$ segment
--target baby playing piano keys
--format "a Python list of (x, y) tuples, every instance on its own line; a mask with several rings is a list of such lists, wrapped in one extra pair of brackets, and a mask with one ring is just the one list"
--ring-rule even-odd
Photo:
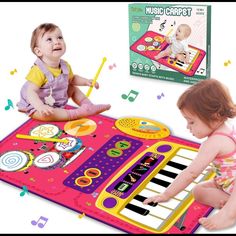
[(236, 221), (236, 189), (235, 185), (236, 171), (236, 133), (229, 119), (236, 117), (236, 106), (233, 102), (228, 89), (220, 81), (211, 78), (199, 82), (191, 86), (182, 94), (178, 100), (177, 105), (181, 113), (187, 122), (187, 129), (198, 139), (206, 138), (204, 142), (202, 143), (196, 156), (190, 165), (182, 171), (170, 185), (161, 194), (146, 198), (142, 204), (164, 202), (168, 201), (184, 189), (191, 183), (211, 164), (213, 165), (212, 171), (216, 172), (214, 178), (200, 183), (195, 186), (192, 191), (195, 200), (203, 204), (220, 209), (216, 214), (208, 217), (203, 217), (199, 219), (199, 223), (208, 230), (216, 230), (231, 227)]

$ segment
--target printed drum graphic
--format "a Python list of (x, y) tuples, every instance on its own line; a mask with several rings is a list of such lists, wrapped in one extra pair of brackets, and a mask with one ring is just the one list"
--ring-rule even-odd
[(34, 165), (37, 167), (44, 169), (51, 170), (49, 169), (54, 169), (58, 167), (60, 167), (65, 163), (66, 159), (59, 154), (55, 152), (46, 152), (36, 157), (34, 161)]
[(88, 135), (95, 131), (97, 127), (96, 123), (93, 120), (84, 118), (82, 119), (77, 120), (73, 121), (70, 121), (65, 124), (64, 129), (66, 133), (76, 137), (79, 136), (83, 136)]
[(58, 126), (51, 124), (43, 124), (38, 126), (37, 126), (30, 131), (29, 134), (32, 136), (37, 136), (47, 138), (52, 138), (59, 137), (62, 133), (62, 132)]
[(55, 146), (56, 150), (63, 152), (72, 152), (78, 150), (82, 146), (82, 142), (81, 139), (77, 138), (78, 139), (71, 137), (64, 137), (66, 138), (62, 138), (62, 140), (68, 140), (69, 142), (67, 144), (63, 143), (57, 143)]
[(30, 161), (32, 165), (32, 161), (33, 157), (32, 154), (28, 153), (29, 152), (15, 151), (9, 151), (0, 156), (0, 170), (5, 171), (12, 171), (12, 172), (20, 170), (21, 171), (28, 167), (28, 165)]

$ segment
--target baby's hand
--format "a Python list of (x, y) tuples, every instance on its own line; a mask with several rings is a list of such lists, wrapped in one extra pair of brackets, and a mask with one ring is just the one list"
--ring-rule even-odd
[(37, 110), (41, 115), (45, 116), (46, 115), (47, 116), (53, 114), (53, 108), (45, 104), (42, 105), (37, 108)]
[(165, 202), (169, 200), (170, 198), (163, 193), (162, 194), (151, 197), (148, 198), (143, 201), (143, 204), (147, 204), (151, 202), (157, 203), (160, 202)]
[(165, 36), (165, 39), (168, 44), (172, 43), (171, 42), (170, 37)]
[[(87, 80), (87, 86), (89, 86), (89, 87), (93, 85), (93, 80), (91, 79), (89, 80)], [(97, 90), (99, 87), (99, 85), (97, 81), (94, 86)]]

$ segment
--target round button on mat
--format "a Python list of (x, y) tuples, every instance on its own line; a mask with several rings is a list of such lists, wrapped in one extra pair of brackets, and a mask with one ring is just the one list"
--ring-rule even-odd
[(162, 153), (170, 151), (172, 148), (171, 146), (166, 144), (167, 145), (162, 145), (157, 148), (157, 151)]
[(115, 198), (111, 197), (107, 198), (103, 201), (103, 206), (107, 208), (112, 208), (116, 206), (117, 202), (117, 200)]

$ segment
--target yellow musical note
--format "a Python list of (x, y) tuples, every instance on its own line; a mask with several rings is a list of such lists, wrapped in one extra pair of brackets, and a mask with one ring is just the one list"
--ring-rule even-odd
[(9, 74), (14, 75), (15, 72), (16, 74), (17, 70), (15, 68), (14, 70), (9, 72), (11, 73)]
[(85, 213), (83, 213), (77, 216), (81, 219), (85, 216)]
[(227, 65), (231, 64), (231, 61), (229, 60), (224, 62), (224, 66), (229, 66)]

